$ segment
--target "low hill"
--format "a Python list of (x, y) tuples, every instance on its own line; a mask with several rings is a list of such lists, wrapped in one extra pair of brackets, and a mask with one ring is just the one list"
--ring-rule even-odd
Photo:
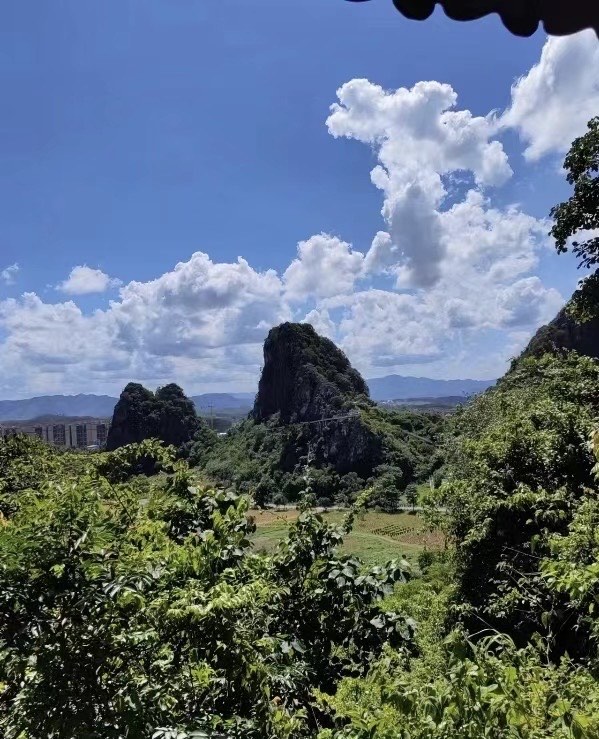
[[(11, 420), (26, 421), (40, 418), (44, 416), (78, 418), (107, 418), (111, 417), (118, 399), (109, 395), (79, 394), (80, 395), (63, 395), (41, 396), (25, 399), (0, 401), (0, 422)], [(207, 414), (211, 411), (240, 411), (236, 415), (240, 416), (246, 414), (252, 407), (255, 394), (247, 393), (232, 394), (226, 393), (206, 393), (191, 398), (199, 414)]]

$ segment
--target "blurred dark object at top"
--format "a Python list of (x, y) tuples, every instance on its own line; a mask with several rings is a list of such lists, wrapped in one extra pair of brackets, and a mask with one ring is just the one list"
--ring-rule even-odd
[[(586, 28), (593, 28), (599, 37), (599, 0), (393, 0), (395, 7), (406, 17), (417, 20), (424, 20), (431, 15), (437, 2), (442, 6), (447, 16), (455, 20), (466, 21), (480, 18), (491, 13), (498, 13), (504, 25), (511, 33), (521, 36), (529, 36), (535, 33), (541, 21), (547, 33), (558, 36), (573, 34)], [(368, 0), (350, 0), (354, 2), (363, 2)]]

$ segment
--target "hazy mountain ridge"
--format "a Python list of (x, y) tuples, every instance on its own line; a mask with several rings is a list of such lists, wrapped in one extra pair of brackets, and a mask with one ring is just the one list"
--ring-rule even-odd
[(108, 418), (112, 416), (117, 399), (107, 395), (79, 394), (77, 395), (60, 395), (42, 396), (19, 400), (6, 400), (0, 401), (0, 421), (13, 420), (31, 420), (46, 416), (54, 416)]
[[(80, 394), (76, 395), (48, 395), (18, 400), (0, 400), (0, 421), (32, 420), (44, 416), (58, 416), (104, 418), (111, 417), (118, 399), (109, 395)], [(452, 396), (465, 396), (484, 391), (488, 387), (495, 383), (491, 380), (438, 380), (430, 378), (391, 375), (367, 380), (371, 397), (374, 401), (381, 401), (416, 398), (442, 398)], [(206, 393), (191, 397), (199, 413), (207, 414), (211, 410), (234, 410), (249, 411), (253, 405), (255, 393)]]
[[(0, 401), (0, 421), (21, 421), (38, 419), (45, 416), (55, 418), (61, 416), (72, 418), (111, 418), (118, 398), (106, 395), (80, 394), (78, 395), (63, 395), (41, 396), (25, 399)], [(253, 394), (240, 393), (239, 395), (222, 393), (210, 393), (191, 397), (199, 413), (205, 413), (210, 410), (211, 405), (214, 410), (237, 409), (250, 411), (253, 399)]]
[(415, 377), (396, 375), (390, 375), (378, 378), (374, 378), (367, 380), (370, 391), (371, 398), (376, 401), (416, 398), (420, 399), (456, 396), (467, 396), (482, 392), (491, 386), (495, 384), (495, 380), (479, 380), (465, 379), (443, 380), (421, 377)]
[(241, 393), (237, 394), (229, 393), (206, 393), (196, 396), (192, 396), (191, 399), (199, 412), (209, 411), (212, 406), (212, 410), (250, 409), (253, 403), (254, 398), (254, 394), (248, 393)]

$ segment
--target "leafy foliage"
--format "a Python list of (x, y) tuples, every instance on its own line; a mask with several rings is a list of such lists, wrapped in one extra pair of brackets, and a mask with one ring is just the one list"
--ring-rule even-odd
[(444, 642), (445, 669), (438, 673), (408, 670), (392, 655), (383, 657), (365, 680), (345, 679), (335, 696), (320, 696), (324, 703), (334, 709), (340, 723), (348, 722), (344, 729), (320, 731), (319, 739), (350, 737), (354, 739), (471, 739), (538, 739), (559, 738), (578, 739), (595, 737), (599, 729), (599, 689), (594, 675), (584, 668), (575, 668), (565, 659), (560, 666), (547, 666), (533, 645), (519, 650), (508, 638), (493, 636), (475, 644), (456, 631)]
[[(581, 230), (588, 231), (599, 227), (599, 141), (599, 116), (588, 121), (588, 131), (582, 136), (574, 140), (564, 162), (564, 167), (567, 173), (566, 178), (569, 184), (574, 186), (574, 192), (568, 201), (560, 203), (552, 209), (551, 214), (555, 221), (551, 234), (555, 238), (558, 252), (568, 251), (568, 240)], [(581, 261), (581, 266), (589, 267), (599, 262), (599, 237), (592, 236), (584, 241), (572, 243), (572, 249)]]
[[(404, 563), (364, 571), (353, 558), (337, 556), (335, 549), (351, 526), (352, 515), (340, 529), (306, 509), (287, 539), (271, 556), (254, 555), (248, 538), (254, 527), (247, 515), (248, 500), (231, 491), (205, 488), (195, 483), (185, 462), (174, 462), (174, 451), (151, 441), (99, 455), (60, 454), (26, 439), (1, 441), (0, 452), (9, 462), (7, 484), (2, 471), (4, 497), (13, 499), (0, 528), (0, 728), (7, 739), (94, 737), (301, 737), (315, 734), (318, 717), (311, 691), (315, 688), (331, 691), (342, 677), (364, 674), (388, 643), (410, 650), (413, 625), (402, 616), (381, 606), (381, 599), (407, 574)], [(151, 457), (168, 475), (130, 477), (138, 471), (140, 461)]]
[(344, 678), (334, 694), (318, 693), (319, 701), (335, 718), (337, 728), (326, 728), (318, 734), (319, 739), (445, 739), (462, 738), (545, 739), (556, 737), (575, 739), (593, 739), (599, 731), (599, 687), (596, 663), (578, 665), (566, 657), (556, 663), (548, 662), (544, 641), (538, 638), (519, 648), (510, 637), (496, 633), (469, 637), (460, 627), (446, 633), (451, 620), (452, 604), (459, 596), (459, 582), (451, 576), (455, 564), (450, 552), (428, 558), (423, 576), (400, 586), (387, 601), (388, 607), (405, 610), (417, 622), (416, 655), (406, 655), (386, 649), (365, 678)]
[(378, 456), (362, 469), (339, 472), (335, 467), (327, 448), (332, 424), (318, 424), (308, 427), (280, 424), (277, 417), (261, 424), (251, 420), (244, 421), (210, 446), (203, 441), (191, 447), (190, 458), (208, 478), (222, 481), (233, 486), (240, 492), (251, 492), (258, 504), (264, 505), (278, 497), (283, 502), (295, 502), (304, 488), (304, 465), (310, 460), (312, 490), (317, 498), (330, 500), (340, 505), (349, 505), (364, 487), (375, 488), (368, 504), (390, 511), (396, 510), (402, 493), (411, 482), (427, 480), (443, 463), (441, 441), (446, 419), (438, 415), (381, 409), (369, 406), (361, 408), (360, 421), (380, 444), (380, 464)]
[(446, 525), (456, 544), (460, 593), (465, 620), (476, 630), (489, 626), (509, 632), (519, 644), (525, 644), (536, 632), (546, 637), (551, 652), (582, 656), (588, 654), (587, 634), (582, 621), (540, 571), (539, 564), (552, 553), (557, 537), (565, 536), (577, 517), (594, 497), (593, 455), (587, 441), (593, 428), (599, 407), (599, 367), (593, 360), (573, 354), (562, 357), (525, 358), (494, 388), (478, 398), (455, 419), (456, 440), (449, 452), (450, 480), (441, 490), (441, 500), (448, 510)]
[[(550, 212), (555, 222), (550, 234), (555, 238), (557, 252), (566, 252), (570, 247), (580, 260), (580, 266), (587, 268), (595, 266), (599, 261), (599, 237), (594, 232), (599, 226), (599, 116), (588, 121), (588, 131), (582, 136), (574, 140), (564, 162), (564, 166), (568, 183), (574, 187), (573, 193), (568, 200), (555, 206)], [(575, 294), (573, 304), (574, 313), (580, 318), (596, 317), (599, 306), (599, 301), (588, 299), (597, 297), (597, 283), (596, 274), (587, 281), (586, 289), (580, 290)], [(582, 240), (574, 240), (578, 234), (582, 235)]]

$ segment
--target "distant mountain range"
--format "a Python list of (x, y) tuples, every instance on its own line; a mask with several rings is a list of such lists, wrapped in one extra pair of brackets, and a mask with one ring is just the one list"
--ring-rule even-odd
[(112, 416), (116, 398), (104, 395), (80, 394), (78, 395), (61, 395), (43, 396), (20, 400), (8, 400), (0, 401), (0, 421), (13, 420), (28, 420), (44, 416), (57, 416), (107, 418)]
[[(118, 398), (105, 395), (80, 394), (43, 396), (20, 400), (10, 400), (0, 401), (0, 422), (11, 420), (30, 420), (45, 416), (110, 418)], [(454, 396), (464, 397), (481, 392), (494, 384), (495, 380), (439, 380), (428, 378), (391, 375), (367, 380), (372, 399), (376, 401), (384, 401), (415, 398), (421, 399)], [(208, 393), (191, 397), (199, 413), (206, 415), (211, 412), (237, 410), (244, 412), (251, 408), (255, 397), (254, 393)]]
[(491, 386), (495, 384), (495, 380), (477, 380), (467, 379), (441, 380), (422, 377), (415, 377), (395, 375), (390, 375), (367, 380), (372, 400), (378, 401), (415, 398), (421, 399), (454, 396), (465, 397), (482, 392)]
[(220, 393), (208, 393), (197, 396), (192, 396), (191, 398), (195, 405), (197, 410), (202, 413), (212, 410), (226, 410), (244, 408), (250, 409), (253, 404), (255, 393), (238, 393), (234, 394)]
[[(43, 416), (52, 416), (104, 418), (111, 418), (117, 398), (105, 395), (80, 394), (78, 395), (64, 395), (42, 396), (27, 399), (0, 401), (0, 422), (6, 421), (29, 420), (36, 419)], [(191, 397), (199, 413), (204, 415), (221, 410), (233, 410), (238, 409), (242, 412), (249, 411), (253, 403), (254, 394), (250, 393), (229, 394), (223, 393), (210, 393)]]

